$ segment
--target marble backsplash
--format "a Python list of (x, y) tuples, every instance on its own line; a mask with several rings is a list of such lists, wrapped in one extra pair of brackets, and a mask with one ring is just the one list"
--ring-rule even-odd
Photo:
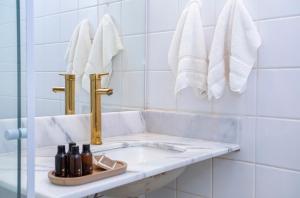
[(238, 134), (239, 128), (239, 119), (234, 117), (212, 116), (203, 115), (190, 113), (178, 113), (163, 111), (146, 111), (142, 113), (145, 121), (147, 132), (153, 133), (157, 133), (176, 136), (191, 138), (202, 139), (227, 143), (237, 143)]
[[(147, 111), (143, 112), (133, 111), (129, 111), (125, 112), (119, 112), (103, 113), (102, 117), (103, 137), (108, 137), (148, 132), (153, 133), (164, 134), (176, 136), (194, 138), (229, 143), (237, 143), (239, 127), (239, 122), (238, 118), (214, 116), (207, 116), (196, 114), (178, 113), (158, 111)], [(36, 127), (36, 143), (37, 147), (51, 146), (73, 141), (78, 142), (89, 141), (90, 137), (90, 122), (89, 115), (76, 115), (45, 117), (38, 117), (35, 119)], [(2, 119), (0, 122), (0, 153), (13, 151), (17, 148), (15, 140), (6, 140), (3, 133), (8, 129), (16, 128), (16, 119)], [(22, 127), (25, 127), (26, 119), (22, 119)], [(26, 138), (22, 144), (24, 149), (26, 146)]]
[[(78, 142), (89, 141), (90, 137), (90, 120), (88, 114), (84, 114), (82, 115), (68, 115), (44, 117), (38, 117), (35, 119), (36, 137), (36, 146), (38, 147), (51, 146), (60, 144), (64, 144), (71, 141)], [(133, 111), (128, 112), (120, 112), (104, 113), (102, 117), (102, 127), (103, 137), (110, 137), (115, 136), (132, 134), (145, 132), (145, 125), (143, 117), (141, 112)], [(15, 129), (17, 125), (16, 119), (2, 119), (0, 122), (0, 153), (7, 152), (16, 151), (17, 145), (16, 140), (6, 140), (4, 134), (7, 129)], [(26, 119), (22, 119), (22, 127), (26, 127)], [(22, 142), (22, 148), (26, 148), (26, 138)]]

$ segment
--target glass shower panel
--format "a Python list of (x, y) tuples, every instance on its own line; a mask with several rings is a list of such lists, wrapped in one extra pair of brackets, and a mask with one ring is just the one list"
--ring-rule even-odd
[(21, 172), (22, 174), (21, 165), (21, 141), (20, 135), (23, 130), (21, 130), (22, 126), (21, 118), (22, 114), (21, 101), (22, 96), (21, 89), (22, 80), (21, 63), (21, 26), (20, 5), (18, 1), (12, 0), (0, 0), (0, 162), (0, 197), (10, 198), (21, 197)]

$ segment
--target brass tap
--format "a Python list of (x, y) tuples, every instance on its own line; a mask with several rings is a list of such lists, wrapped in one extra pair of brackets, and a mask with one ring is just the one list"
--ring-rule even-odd
[(102, 76), (109, 75), (109, 73), (102, 73), (100, 74), (90, 74), (90, 91), (91, 111), (91, 117), (90, 115), (91, 123), (91, 144), (96, 145), (101, 145), (102, 143), (102, 120), (101, 116), (102, 112), (101, 105), (101, 95), (112, 95), (113, 93), (113, 89), (107, 88), (101, 88), (101, 80)]
[(60, 74), (60, 75), (65, 77), (65, 87), (56, 87), (52, 88), (52, 91), (55, 93), (65, 92), (65, 113), (66, 115), (70, 115), (75, 114), (75, 75), (73, 74)]

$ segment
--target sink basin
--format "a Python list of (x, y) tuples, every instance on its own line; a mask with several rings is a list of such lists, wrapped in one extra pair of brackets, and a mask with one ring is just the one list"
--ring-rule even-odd
[[(185, 148), (170, 145), (162, 143), (131, 143), (125, 144), (111, 148), (106, 148), (99, 150), (96, 149), (92, 152), (96, 155), (104, 154), (112, 159), (121, 160), (127, 162), (129, 171), (134, 170), (145, 167), (157, 164), (157, 160), (163, 160), (171, 156), (176, 155), (180, 153), (185, 152)], [(133, 197), (137, 197), (148, 192), (154, 191), (168, 184), (177, 178), (180, 174), (184, 172), (185, 167), (159, 174), (151, 177), (119, 187), (113, 189), (105, 192), (103, 194), (110, 197), (120, 198)]]
[(138, 144), (129, 144), (118, 146), (120, 147), (102, 149), (97, 151), (92, 152), (97, 155), (103, 154), (113, 159), (125, 161), (130, 165), (137, 165), (154, 162), (160, 159), (164, 159), (165, 157), (175, 155), (181, 152), (185, 152), (185, 149), (180, 147), (170, 146), (162, 144), (148, 143), (142, 143)]

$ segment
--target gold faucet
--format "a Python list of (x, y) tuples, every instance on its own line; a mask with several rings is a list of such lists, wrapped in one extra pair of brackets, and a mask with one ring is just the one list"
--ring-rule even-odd
[(107, 88), (101, 88), (101, 82), (102, 76), (109, 75), (109, 73), (103, 73), (99, 74), (90, 74), (90, 91), (91, 111), (91, 144), (96, 145), (101, 145), (102, 143), (102, 131), (101, 112), (102, 114), (101, 105), (101, 95), (112, 95), (113, 93), (113, 89)]
[(68, 115), (75, 114), (75, 75), (73, 74), (59, 74), (65, 77), (65, 87), (56, 87), (52, 88), (52, 91), (55, 93), (65, 92), (65, 114)]

